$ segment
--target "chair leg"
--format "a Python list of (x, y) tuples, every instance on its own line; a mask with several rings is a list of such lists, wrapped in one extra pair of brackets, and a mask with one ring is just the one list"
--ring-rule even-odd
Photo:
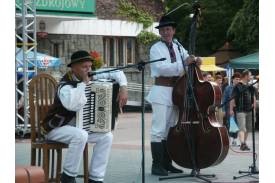
[(83, 160), (83, 165), (84, 167), (83, 166), (84, 174), (84, 183), (88, 183), (89, 174), (88, 169), (88, 144), (86, 143), (83, 154), (84, 159)]
[(41, 166), (41, 148), (39, 148), (38, 151), (38, 166)]
[(49, 181), (49, 150), (47, 148), (43, 148), (43, 167), (45, 175), (45, 183), (48, 183)]
[(61, 170), (62, 158), (62, 149), (56, 149), (57, 151), (57, 162), (56, 177), (56, 183), (60, 183), (61, 174)]
[(51, 180), (54, 180), (54, 176), (55, 162), (54, 163), (55, 158), (55, 154), (54, 149), (49, 150), (52, 152), (51, 159), (51, 170), (50, 168), (51, 172)]
[(36, 165), (36, 148), (31, 148), (31, 165), (34, 166)]

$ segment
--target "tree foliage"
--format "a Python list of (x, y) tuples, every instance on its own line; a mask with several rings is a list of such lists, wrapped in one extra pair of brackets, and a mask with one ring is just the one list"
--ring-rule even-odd
[(156, 40), (160, 40), (160, 37), (151, 32), (149, 32), (144, 30), (142, 31), (137, 35), (137, 39), (138, 43), (140, 43), (146, 46), (148, 46), (152, 44), (152, 43), (158, 41)]
[(153, 33), (144, 30), (153, 24), (153, 17), (150, 13), (143, 10), (134, 5), (133, 3), (126, 0), (120, 0), (119, 3), (119, 7), (117, 13), (122, 16), (127, 18), (130, 21), (132, 21), (143, 24), (143, 29), (137, 36), (138, 43), (142, 44), (147, 46), (151, 44), (157, 40), (161, 38)]
[(251, 53), (257, 51), (258, 51), (259, 45), (259, 1), (257, 0), (245, 0), (244, 3), (243, 8), (238, 11), (233, 20), (231, 25), (228, 30), (228, 38), (232, 41), (233, 45), (244, 53)]
[(145, 29), (152, 25), (153, 23), (153, 17), (147, 12), (141, 9), (140, 9), (132, 3), (126, 0), (120, 0), (119, 3), (119, 7), (117, 13), (122, 16), (126, 17), (129, 21), (132, 21), (143, 24), (143, 28)]
[[(199, 2), (201, 6), (201, 12), (202, 12), (199, 24), (200, 25), (197, 29), (196, 50), (196, 55), (206, 56), (215, 52), (218, 48), (222, 47), (227, 40), (227, 31), (230, 26), (233, 19), (236, 13), (241, 9), (243, 4), (243, 0), (200, 0)], [(170, 14), (170, 15), (178, 24), (176, 33), (176, 37), (181, 41), (186, 48), (188, 48), (188, 44), (191, 19), (189, 16), (192, 12), (192, 8), (193, 0), (170, 0), (165, 2), (168, 12), (185, 2), (189, 3), (189, 6), (185, 6), (181, 8)]]

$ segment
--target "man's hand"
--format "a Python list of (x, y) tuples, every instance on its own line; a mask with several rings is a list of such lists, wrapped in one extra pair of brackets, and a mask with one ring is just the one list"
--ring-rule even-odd
[(119, 106), (121, 108), (125, 105), (126, 105), (128, 97), (128, 93), (127, 88), (126, 86), (121, 86), (120, 89), (118, 96)]
[(234, 116), (234, 111), (232, 110), (230, 110), (230, 116)]
[(185, 61), (187, 65), (189, 65), (195, 63), (196, 63), (197, 66), (200, 66), (202, 62), (202, 59), (199, 57), (195, 57), (194, 55), (190, 55), (190, 57), (189, 55)]
[(201, 63), (202, 65), (202, 61), (201, 57), (196, 57), (196, 65), (200, 67)]

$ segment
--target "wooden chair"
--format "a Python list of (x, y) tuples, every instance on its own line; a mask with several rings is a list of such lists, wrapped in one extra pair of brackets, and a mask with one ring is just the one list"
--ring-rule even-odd
[[(37, 160), (40, 167), (41, 163), (41, 149), (43, 156), (43, 167), (45, 174), (45, 179), (46, 183), (51, 182), (55, 180), (56, 183), (60, 183), (61, 172), (62, 156), (62, 149), (68, 148), (68, 144), (61, 143), (54, 141), (45, 140), (40, 130), (40, 125), (46, 114), (51, 104), (53, 103), (57, 86), (56, 80), (51, 76), (47, 74), (43, 73), (34, 77), (29, 84), (29, 99), (30, 113), (31, 135), (31, 165), (35, 167)], [(88, 183), (88, 145), (86, 144), (83, 154), (84, 183)], [(57, 156), (55, 177), (54, 179), (55, 152), (56, 150)], [(51, 159), (51, 175), (49, 178), (49, 166), (50, 160)], [(53, 156), (50, 157), (50, 151)], [(38, 160), (37, 158), (37, 150), (38, 152)]]

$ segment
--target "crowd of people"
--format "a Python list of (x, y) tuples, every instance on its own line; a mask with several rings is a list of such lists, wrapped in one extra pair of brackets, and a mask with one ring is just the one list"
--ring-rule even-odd
[[(216, 114), (218, 121), (225, 125), (228, 129), (230, 138), (231, 145), (236, 146), (240, 146), (240, 150), (245, 151), (250, 150), (246, 142), (248, 136), (248, 132), (251, 132), (252, 126), (252, 116), (251, 111), (254, 110), (254, 114), (256, 114), (256, 98), (258, 98), (259, 91), (258, 88), (258, 84), (251, 86), (250, 85), (255, 81), (254, 78), (258, 80), (258, 76), (254, 77), (249, 70), (245, 70), (242, 72), (235, 72), (231, 78), (231, 84), (228, 83), (228, 78), (223, 76), (221, 72), (216, 72), (213, 77), (210, 72), (203, 72), (203, 77), (204, 81), (214, 82), (221, 88), (222, 92), (222, 104), (224, 104), (222, 109), (218, 109)], [(231, 121), (233, 116), (233, 122), (235, 122), (238, 127), (238, 131), (230, 131), (230, 119)], [(254, 123), (256, 120), (255, 115), (254, 117)], [(231, 123), (232, 126), (232, 120)]]

